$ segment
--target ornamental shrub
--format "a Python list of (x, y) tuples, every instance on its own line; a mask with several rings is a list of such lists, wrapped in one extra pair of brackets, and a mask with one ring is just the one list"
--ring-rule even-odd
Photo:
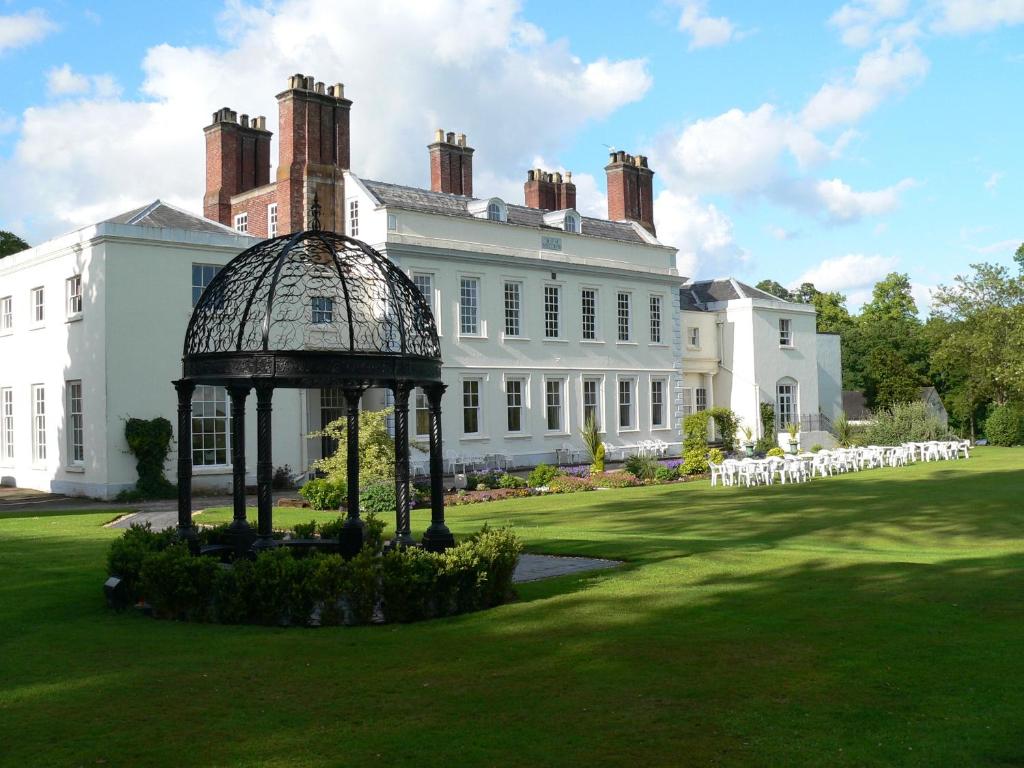
[(777, 436), (775, 422), (775, 409), (773, 404), (769, 402), (761, 402), (759, 406), (762, 429), (762, 437), (755, 443), (755, 450), (759, 453), (766, 453), (772, 448), (777, 446)]
[(652, 457), (633, 455), (626, 458), (624, 462), (624, 468), (641, 480), (653, 480), (659, 465), (658, 461)]
[[(118, 499), (131, 500), (174, 498), (178, 492), (176, 486), (165, 478), (164, 467), (173, 437), (173, 430), (171, 424), (166, 418), (158, 417), (150, 420), (127, 418), (125, 426), (125, 437), (130, 451), (137, 459), (136, 466), (138, 477), (134, 491), (120, 494)], [(189, 446), (183, 446), (181, 450), (188, 450)]]
[(139, 588), (158, 616), (167, 618), (206, 621), (210, 616), (215, 576), (219, 567), (216, 560), (209, 557), (193, 556), (185, 543), (176, 543), (160, 551), (150, 553), (144, 558), (140, 571)]
[(709, 468), (706, 452), (706, 446), (699, 448), (689, 448), (684, 451), (681, 473), (689, 475), (703, 474), (708, 472)]
[(989, 443), (998, 446), (1012, 446), (1024, 442), (1024, 411), (1019, 406), (1011, 404), (998, 406), (992, 411), (985, 423), (984, 431)]
[(683, 453), (685, 457), (687, 451), (700, 449), (702, 451), (706, 450), (708, 427), (708, 416), (706, 411), (701, 411), (685, 417), (683, 421), (684, 440), (683, 443)]
[(306, 482), (299, 490), (299, 495), (306, 499), (314, 510), (322, 511), (329, 510), (338, 510), (346, 499), (347, 485), (343, 479), (316, 478)]
[(659, 464), (654, 474), (654, 480), (660, 483), (664, 483), (671, 482), (679, 478), (679, 473), (677, 469), (673, 469)]
[(302, 539), (308, 539), (313, 538), (317, 530), (317, 520), (311, 520), (310, 522), (305, 524), (300, 523), (293, 525), (293, 533), (295, 538)]
[(569, 475), (557, 475), (549, 481), (548, 486), (549, 492), (556, 493), (572, 493), (593, 490), (595, 486), (589, 478), (571, 476)]
[(551, 479), (558, 475), (559, 470), (555, 467), (543, 463), (536, 466), (531, 472), (528, 478), (528, 482), (529, 486), (534, 488), (546, 486), (550, 483)]
[(623, 470), (617, 471), (608, 471), (601, 473), (592, 474), (590, 480), (593, 486), (597, 488), (621, 488), (637, 486), (641, 484), (638, 478), (630, 472)]
[(528, 484), (526, 480), (510, 473), (505, 473), (500, 476), (497, 484), (499, 488), (506, 489), (525, 488)]
[(130, 599), (134, 602), (139, 598), (139, 582), (143, 563), (148, 555), (164, 550), (176, 541), (176, 529), (170, 527), (158, 532), (153, 530), (149, 521), (142, 524), (132, 523), (122, 536), (114, 540), (109, 551), (107, 561), (108, 573), (117, 576), (122, 579)]
[(600, 443), (596, 449), (591, 467), (591, 473), (599, 473), (605, 471), (605, 466), (606, 450), (604, 444)]
[(724, 407), (715, 407), (706, 411), (705, 414), (713, 419), (724, 448), (727, 452), (734, 450), (736, 432), (739, 424), (739, 419), (731, 409)]
[(713, 448), (708, 451), (708, 461), (716, 464), (720, 464), (724, 461), (725, 457), (723, 451), (717, 448)]
[[(358, 431), (360, 487), (376, 483), (395, 483), (394, 462), (395, 450), (394, 441), (388, 430), (388, 419), (394, 411), (391, 407), (376, 411), (366, 410), (361, 411)], [(343, 417), (329, 423), (322, 431), (312, 433), (310, 437), (329, 437), (337, 441), (337, 448), (334, 454), (313, 463), (313, 468), (323, 472), (329, 478), (335, 480), (345, 480), (347, 476), (347, 419)]]
[(951, 434), (948, 428), (936, 417), (929, 412), (926, 404), (921, 401), (903, 403), (895, 403), (876, 412), (874, 419), (866, 428), (865, 435), (868, 444), (891, 446), (909, 442), (921, 442), (946, 439)]
[(404, 551), (393, 550), (383, 555), (380, 565), (380, 591), (382, 612), (387, 622), (409, 622), (432, 617), (434, 613), (434, 596), (436, 592), (437, 569), (432, 554), (421, 549), (413, 548)]
[(395, 486), (390, 483), (377, 483), (368, 486), (361, 490), (360, 497), (360, 511), (367, 513), (384, 514), (393, 513), (397, 507), (396, 492)]
[(776, 447), (771, 448), (766, 452), (766, 456), (771, 457), (784, 457), (785, 454), (782, 448), (778, 446), (774, 446)]

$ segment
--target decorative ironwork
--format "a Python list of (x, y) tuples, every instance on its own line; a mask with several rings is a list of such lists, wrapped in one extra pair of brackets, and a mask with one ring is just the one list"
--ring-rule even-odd
[(309, 229), (313, 231), (319, 231), (321, 227), (320, 220), (321, 206), (318, 200), (318, 195), (314, 192), (314, 198), (310, 210), (310, 224)]
[[(179, 530), (182, 536), (196, 539), (191, 520), (191, 395), (197, 383), (231, 388), (236, 416), (233, 450), (235, 524), (246, 527), (244, 485), (244, 395), (255, 386), (257, 398), (257, 547), (277, 546), (272, 536), (272, 491), (271, 418), (273, 389), (283, 387), (343, 387), (346, 393), (349, 455), (348, 514), (336, 547), (345, 555), (354, 555), (364, 539), (358, 501), (358, 399), (367, 386), (387, 386), (396, 392), (396, 546), (412, 545), (409, 516), (408, 399), (413, 387), (425, 387), (431, 394), (432, 523), (423, 545), (438, 551), (455, 543), (444, 523), (440, 425), (441, 359), (436, 326), (429, 305), (413, 282), (384, 256), (361, 241), (319, 228), (320, 203), (314, 196), (310, 230), (260, 242), (228, 263), (207, 286), (193, 311), (184, 342), (182, 379), (175, 383), (179, 396)], [(249, 546), (251, 531), (235, 547)]]

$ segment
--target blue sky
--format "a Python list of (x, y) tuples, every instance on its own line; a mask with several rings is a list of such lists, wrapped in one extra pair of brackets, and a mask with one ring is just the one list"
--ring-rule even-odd
[(426, 144), (434, 127), (467, 132), (477, 152), (477, 191), (520, 203), (526, 168), (572, 169), (584, 213), (603, 212), (606, 145), (649, 155), (656, 174), (656, 221), (661, 238), (679, 247), (683, 274), (704, 277), (732, 274), (752, 282), (768, 276), (790, 285), (805, 279), (848, 294), (854, 306), (865, 298), (873, 282), (891, 270), (909, 272), (923, 308), (930, 289), (981, 259), (1008, 263), (1023, 234), (1018, 210), (1024, 187), (1021, 135), (1024, 71), (1024, 0), (879, 0), (776, 4), (714, 0), (658, 0), (630, 3), (473, 2), (366, 3), (293, 0), (269, 4), (192, 2), (125, 4), (0, 1), (0, 171), (7, 181), (0, 193), (0, 228), (15, 230), (34, 242), (160, 197), (198, 211), (203, 190), (202, 128), (219, 105), (276, 119), (274, 96), (292, 71), (344, 82), (353, 106), (353, 170), (364, 176), (420, 185), (427, 184)]

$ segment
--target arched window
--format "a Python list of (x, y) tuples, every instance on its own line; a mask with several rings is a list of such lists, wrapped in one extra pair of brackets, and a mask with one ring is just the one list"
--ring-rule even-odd
[(571, 214), (566, 214), (565, 219), (564, 228), (566, 232), (575, 233), (580, 233), (580, 219), (576, 215), (569, 213)]
[(496, 202), (489, 202), (487, 210), (487, 219), (494, 221), (502, 221), (502, 214), (500, 205)]
[(787, 377), (778, 381), (776, 388), (776, 427), (778, 431), (784, 430), (789, 423), (799, 423), (798, 384), (794, 379)]

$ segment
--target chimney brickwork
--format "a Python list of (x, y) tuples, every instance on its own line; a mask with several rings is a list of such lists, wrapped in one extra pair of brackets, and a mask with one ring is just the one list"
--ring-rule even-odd
[(605, 168), (607, 176), (608, 208), (608, 219), (613, 220), (628, 220), (637, 222), (653, 235), (657, 235), (653, 218), (653, 172), (648, 166), (646, 156), (639, 155), (633, 156), (620, 150), (610, 153), (609, 163)]
[(236, 112), (226, 107), (214, 112), (212, 123), (204, 129), (206, 144), (206, 192), (204, 198), (204, 216), (231, 227), (233, 216), (231, 197), (268, 183), (270, 168), (270, 143), (272, 134), (265, 129), (265, 118), (259, 116), (251, 121), (248, 116), (243, 114), (240, 119)]
[(576, 207), (576, 188), (572, 180), (572, 172), (567, 172), (564, 179), (560, 172), (548, 173), (539, 168), (528, 171), (524, 189), (525, 206), (543, 210), (562, 210)]
[(473, 148), (467, 146), (465, 134), (445, 133), (441, 128), (435, 132), (435, 141), (428, 146), (430, 165), (431, 191), (473, 197), (472, 166)]

